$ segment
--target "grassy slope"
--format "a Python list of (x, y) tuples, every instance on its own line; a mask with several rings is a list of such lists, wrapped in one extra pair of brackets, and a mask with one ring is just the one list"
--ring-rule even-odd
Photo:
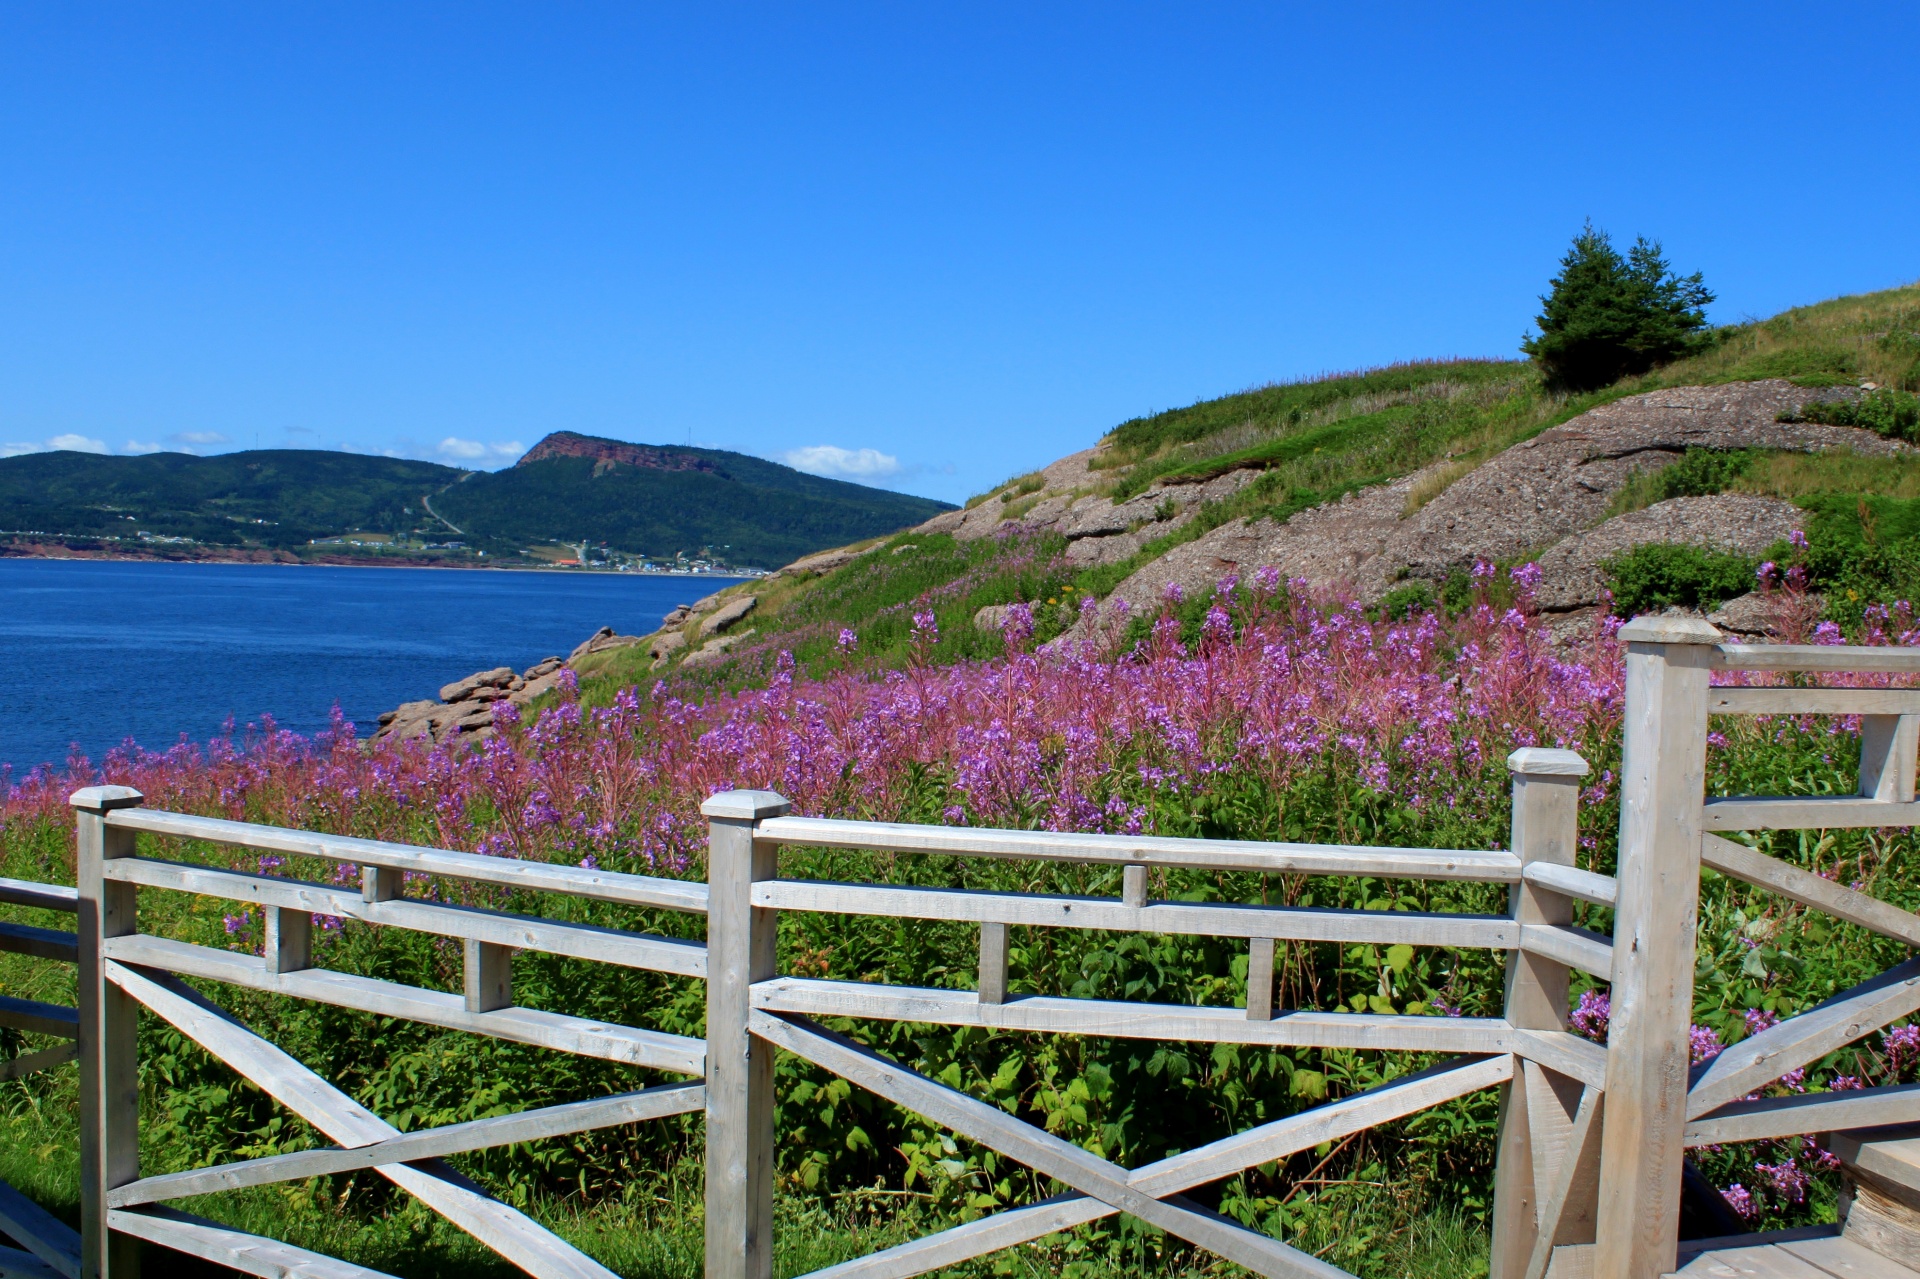
[[(1126, 562), (1079, 570), (1059, 559), (1065, 542), (1053, 536), (963, 545), (943, 536), (897, 534), (875, 553), (811, 582), (736, 587), (761, 598), (752, 636), (725, 667), (689, 670), (683, 678), (693, 687), (734, 686), (763, 679), (785, 648), (804, 670), (820, 673), (850, 664), (895, 668), (916, 656), (936, 662), (998, 653), (999, 637), (974, 631), (970, 621), (980, 606), (1021, 601), (1036, 603), (1041, 638), (1064, 629), (1073, 600), (1108, 592), (1141, 564), (1232, 519), (1285, 518), (1299, 510), (1433, 466), (1411, 501), (1422, 504), (1485, 459), (1602, 403), (1662, 387), (1787, 377), (1819, 386), (1867, 380), (1890, 386), (1920, 386), (1920, 285), (1823, 302), (1717, 331), (1713, 347), (1699, 355), (1589, 395), (1548, 395), (1531, 366), (1520, 361), (1458, 360), (1415, 362), (1251, 390), (1124, 422), (1105, 437), (1107, 492), (1129, 497), (1159, 479), (1201, 479), (1240, 466), (1260, 466), (1262, 478)], [(1884, 531), (1920, 528), (1920, 508), (1895, 507), (1901, 499), (1920, 498), (1920, 463), (1899, 459), (1770, 457), (1735, 486), (1801, 501), (1846, 536), (1859, 538), (1854, 495), (1867, 495)], [(628, 650), (603, 658), (598, 669), (610, 679), (589, 682), (589, 698), (609, 698), (618, 685), (655, 679), (645, 652)], [(922, 654), (909, 643), (910, 617), (917, 608), (936, 613), (941, 639)], [(1038, 476), (1021, 476), (968, 503), (1005, 497), (1015, 514), (1039, 487)], [(848, 655), (835, 643), (842, 627), (857, 632), (858, 647)]]

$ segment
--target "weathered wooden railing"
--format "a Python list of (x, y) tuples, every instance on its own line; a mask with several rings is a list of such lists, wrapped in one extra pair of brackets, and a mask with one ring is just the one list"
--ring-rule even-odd
[[(1855, 1189), (1846, 1238), (1779, 1243), (1780, 1267), (1813, 1250), (1834, 1274), (1876, 1274), (1851, 1254), (1893, 1256), (1920, 1217), (1920, 1128), (1889, 1134), (1884, 1125), (1920, 1123), (1920, 1086), (1756, 1099), (1750, 1093), (1920, 1008), (1919, 959), (1688, 1067), (1699, 871), (1703, 865), (1916, 947), (1920, 918), (1711, 833), (1716, 831), (1913, 825), (1920, 689), (1711, 688), (1715, 670), (1920, 672), (1920, 649), (1731, 646), (1704, 623), (1658, 617), (1629, 624), (1618, 879), (1576, 868), (1577, 798), (1586, 763), (1567, 750), (1516, 751), (1510, 849), (1475, 851), (1253, 843), (918, 826), (789, 817), (780, 795), (742, 790), (712, 797), (707, 885), (507, 860), (150, 811), (122, 787), (77, 792), (79, 892), (0, 883), (0, 901), (79, 906), (79, 937), (6, 926), (0, 947), (80, 961), (84, 1227), (78, 1244), (0, 1191), (0, 1228), (36, 1252), (0, 1257), (0, 1272), (128, 1279), (141, 1238), (262, 1275), (371, 1273), (156, 1206), (206, 1191), (373, 1167), (535, 1276), (606, 1276), (603, 1268), (437, 1161), (445, 1155), (702, 1108), (707, 1116), (706, 1271), (709, 1279), (765, 1279), (773, 1273), (773, 1050), (783, 1048), (1066, 1186), (1065, 1192), (818, 1272), (815, 1279), (901, 1279), (1121, 1212), (1268, 1276), (1336, 1278), (1345, 1272), (1186, 1199), (1194, 1188), (1485, 1088), (1502, 1089), (1491, 1279), (1656, 1279), (1699, 1248), (1677, 1240), (1686, 1149), (1706, 1144), (1828, 1132)], [(1142, 1167), (1126, 1170), (816, 1024), (820, 1016), (1155, 1040), (1387, 1050), (1452, 1056), (1444, 1064)], [(402, 1135), (180, 981), (183, 975), (698, 1077), (692, 1082)], [(332, 1138), (332, 1147), (143, 1179), (137, 1165), (135, 1014), (144, 1005)], [(1018, 925), (1243, 939), (1249, 958), (1244, 1007), (1186, 1006), (1010, 993), (1007, 928)], [(1275, 946), (1284, 941), (1405, 944), (1508, 952), (1504, 1015), (1476, 1018), (1275, 1009)], [(781, 910), (978, 924), (977, 989), (917, 988), (779, 975), (774, 944)], [(1863, 716), (1860, 793), (1847, 797), (1705, 798), (1704, 761), (1709, 714), (1843, 714)], [(707, 979), (706, 1042), (513, 1005), (510, 955), (521, 948)], [(1507, 884), (1510, 909), (1500, 916), (1158, 901), (1151, 897), (1153, 867)], [(957, 890), (781, 878), (783, 845), (1120, 866), (1119, 898)], [(465, 951), (463, 996), (314, 968), (309, 925), (315, 913), (460, 939)], [(707, 915), (707, 944), (405, 898), (407, 872)], [(255, 903), (267, 916), (260, 957), (139, 934), (133, 904), (141, 886)], [(360, 890), (136, 856), (139, 832), (357, 864)], [(1605, 1049), (1568, 1031), (1570, 970), (1611, 982), (1612, 1024)], [(0, 1022), (44, 1031), (64, 1013), (0, 1002)], [(1576, 901), (1613, 910), (1613, 939), (1573, 926)]]

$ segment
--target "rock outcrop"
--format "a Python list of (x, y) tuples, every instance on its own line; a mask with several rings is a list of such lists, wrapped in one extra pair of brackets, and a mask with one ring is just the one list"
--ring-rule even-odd
[(611, 627), (602, 627), (576, 648), (568, 660), (552, 655), (517, 673), (509, 666), (478, 672), (441, 687), (439, 699), (412, 701), (381, 715), (371, 743), (419, 739), (438, 745), (466, 735), (477, 741), (492, 733), (495, 705), (503, 701), (524, 708), (557, 686), (561, 672), (584, 656), (641, 643), (640, 637), (616, 634)]

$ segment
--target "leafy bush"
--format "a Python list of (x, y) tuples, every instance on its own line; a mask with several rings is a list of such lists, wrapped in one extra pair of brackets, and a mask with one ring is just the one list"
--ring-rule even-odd
[(1604, 561), (1601, 566), (1613, 593), (1615, 614), (1625, 617), (1679, 607), (1710, 609), (1755, 587), (1755, 563), (1744, 557), (1691, 546), (1657, 543), (1639, 546)]
[(1785, 422), (1810, 422), (1863, 428), (1889, 438), (1904, 440), (1920, 439), (1920, 395), (1892, 388), (1881, 388), (1856, 399), (1816, 401), (1804, 405), (1798, 413), (1783, 412), (1778, 419)]
[(1587, 224), (1565, 256), (1536, 322), (1540, 333), (1523, 341), (1521, 348), (1537, 362), (1551, 388), (1576, 392), (1594, 390), (1702, 349), (1706, 320), (1703, 308), (1715, 299), (1698, 272), (1685, 278), (1674, 275), (1658, 244), (1641, 237), (1623, 259), (1606, 234)]
[(1690, 446), (1679, 460), (1655, 475), (1661, 500), (1690, 496), (1707, 496), (1725, 492), (1749, 470), (1757, 455), (1757, 450), (1717, 450)]

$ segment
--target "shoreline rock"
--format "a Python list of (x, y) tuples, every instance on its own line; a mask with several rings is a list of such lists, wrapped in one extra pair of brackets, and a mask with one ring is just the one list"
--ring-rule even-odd
[(367, 741), (367, 746), (391, 741), (421, 739), (438, 746), (459, 738), (482, 741), (494, 730), (494, 707), (503, 701), (524, 708), (557, 686), (562, 670), (574, 668), (576, 660), (597, 653), (629, 647), (645, 642), (643, 637), (618, 634), (609, 626), (602, 626), (575, 648), (567, 659), (551, 655), (519, 672), (504, 666), (477, 672), (442, 686), (438, 699), (424, 699), (408, 702), (379, 716), (377, 730)]

